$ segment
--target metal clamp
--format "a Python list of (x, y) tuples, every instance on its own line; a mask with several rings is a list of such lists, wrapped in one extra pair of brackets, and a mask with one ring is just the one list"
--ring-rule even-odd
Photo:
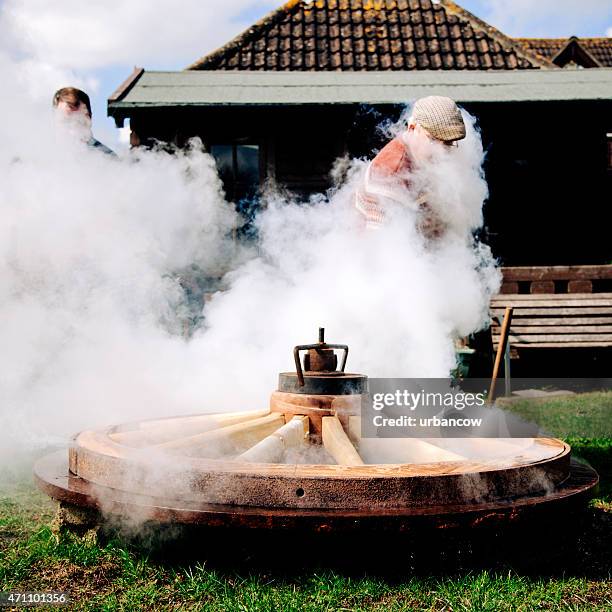
[(296, 368), (296, 372), (299, 386), (304, 386), (304, 377), (300, 359), (300, 351), (303, 351), (313, 349), (318, 349), (322, 350), (327, 349), (336, 349), (343, 350), (344, 352), (339, 372), (344, 372), (348, 355), (349, 345), (333, 344), (327, 344), (324, 339), (324, 328), (319, 328), (319, 342), (315, 344), (303, 345), (295, 346), (293, 351)]

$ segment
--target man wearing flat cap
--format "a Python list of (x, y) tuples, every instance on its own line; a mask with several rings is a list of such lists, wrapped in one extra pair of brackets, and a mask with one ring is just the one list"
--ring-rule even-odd
[(374, 228), (380, 227), (385, 222), (385, 201), (390, 200), (401, 205), (410, 205), (418, 211), (418, 229), (428, 239), (439, 238), (444, 232), (444, 224), (427, 204), (427, 193), (407, 195), (413, 186), (411, 178), (416, 167), (429, 163), (435, 163), (432, 158), (438, 147), (446, 148), (456, 146), (458, 141), (466, 137), (466, 129), (460, 110), (452, 99), (441, 96), (429, 96), (416, 100), (406, 129), (386, 145), (368, 165), (363, 182), (355, 195), (355, 206), (364, 218), (367, 227)]

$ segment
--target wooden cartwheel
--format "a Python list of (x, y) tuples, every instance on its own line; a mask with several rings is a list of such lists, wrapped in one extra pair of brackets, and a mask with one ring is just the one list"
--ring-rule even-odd
[[(254, 411), (240, 414), (215, 414), (146, 421), (99, 431), (85, 431), (77, 436), (67, 458), (64, 451), (42, 458), (34, 468), (38, 486), (52, 498), (75, 505), (97, 508), (104, 513), (162, 522), (201, 523), (213, 526), (263, 528), (306, 528), (318, 531), (363, 529), (406, 530), (419, 523), (437, 527), (473, 526), (518, 520), (541, 512), (566, 511), (576, 504), (584, 505), (599, 480), (594, 470), (570, 460), (570, 446), (558, 440), (541, 438), (514, 440), (470, 440), (471, 444), (485, 444), (489, 458), (394, 464), (355, 464), (358, 455), (336, 417), (322, 417), (333, 421), (332, 434), (324, 420), (323, 446), (342, 461), (352, 459), (354, 464), (293, 464), (267, 463), (194, 456), (193, 446), (189, 454), (176, 451), (177, 441), (198, 436), (209, 441), (232, 440), (238, 450), (250, 444), (253, 433), (275, 430), (261, 439), (268, 443), (280, 438), (278, 431), (298, 423), (304, 432), (302, 418)], [(401, 440), (408, 447), (413, 442), (432, 446), (426, 451), (443, 455), (449, 451), (431, 441)]]
[[(349, 347), (325, 344), (321, 330), (318, 344), (295, 347), (296, 372), (279, 374), (279, 390), (272, 394), (268, 410), (206, 414), (139, 421), (100, 430), (84, 431), (77, 435), (68, 453), (58, 452), (41, 459), (34, 468), (37, 485), (50, 496), (66, 504), (94, 508), (106, 515), (120, 515), (132, 520), (262, 529), (299, 529), (319, 532), (363, 530), (404, 531), (425, 527), (446, 528), (503, 524), (537, 516), (549, 516), (553, 510), (563, 513), (587, 502), (599, 480), (595, 471), (570, 459), (571, 448), (560, 440), (548, 438), (496, 439), (361, 439), (359, 410), (363, 393), (367, 393), (367, 377), (343, 372)], [(333, 349), (345, 350), (339, 372)], [(298, 351), (309, 350), (303, 371)]]

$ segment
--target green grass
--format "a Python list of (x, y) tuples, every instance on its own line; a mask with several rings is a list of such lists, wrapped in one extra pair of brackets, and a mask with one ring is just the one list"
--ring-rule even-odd
[[(290, 576), (256, 572), (241, 574), (209, 568), (203, 563), (175, 565), (161, 563), (115, 543), (103, 547), (68, 534), (58, 537), (46, 526), (42, 526), (16, 545), (3, 550), (0, 571), (0, 590), (21, 588), (31, 590), (69, 590), (76, 610), (153, 610), (157, 609), (233, 611), (240, 610), (310, 610), (318, 612), (324, 610), (521, 610), (548, 609), (571, 610), (604, 610), (612, 607), (612, 590), (609, 582), (581, 577), (552, 578), (523, 576), (512, 570), (494, 572), (483, 570), (447, 576), (411, 577), (399, 582), (378, 576), (353, 577), (337, 571), (323, 570)], [(22, 525), (25, 532), (31, 530), (33, 523)]]
[(612, 502), (612, 392), (598, 392), (541, 400), (528, 400), (514, 401), (504, 406), (504, 408), (516, 413), (529, 421), (535, 422), (545, 431), (568, 442), (572, 446), (573, 454), (585, 460), (597, 470), (600, 475), (600, 497), (608, 502)]
[[(554, 434), (571, 440), (575, 450), (599, 470), (602, 481), (602, 495), (592, 504), (574, 536), (562, 531), (555, 538), (561, 548), (576, 538), (570, 553), (554, 554), (538, 533), (525, 552), (525, 564), (512, 559), (483, 558), (474, 563), (436, 563), (423, 569), (407, 555), (393, 572), (387, 571), (387, 548), (356, 550), (369, 560), (368, 570), (358, 571), (327, 567), (323, 558), (316, 567), (288, 563), (292, 554), (300, 559), (300, 548), (294, 551), (291, 540), (286, 542), (287, 567), (270, 568), (253, 562), (236, 550), (236, 566), (200, 561), (162, 559), (129, 542), (112, 540), (105, 543), (52, 529), (54, 506), (28, 483), (6, 489), (0, 493), (0, 589), (69, 590), (75, 610), (204, 610), (232, 612), (242, 610), (314, 611), (359, 610), (513, 611), (550, 610), (612, 610), (611, 554), (612, 546), (612, 505), (610, 501), (612, 438), (600, 437), (602, 412), (610, 409), (610, 394), (590, 394), (586, 396), (514, 404), (512, 409), (536, 421)], [(539, 558), (531, 558), (538, 547), (543, 548)], [(568, 524), (576, 522), (576, 517), (567, 517)]]
[(587, 438), (591, 439), (604, 438), (612, 439), (612, 392), (596, 392), (545, 399), (514, 400), (503, 407), (520, 415), (526, 419), (538, 423), (544, 430), (562, 438)]

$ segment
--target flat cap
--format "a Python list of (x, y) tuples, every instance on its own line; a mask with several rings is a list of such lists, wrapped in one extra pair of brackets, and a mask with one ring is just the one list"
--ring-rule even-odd
[(414, 105), (412, 115), (415, 121), (433, 137), (441, 141), (450, 142), (465, 138), (466, 132), (465, 125), (460, 110), (454, 101), (450, 98), (442, 96), (428, 96), (417, 100)]

